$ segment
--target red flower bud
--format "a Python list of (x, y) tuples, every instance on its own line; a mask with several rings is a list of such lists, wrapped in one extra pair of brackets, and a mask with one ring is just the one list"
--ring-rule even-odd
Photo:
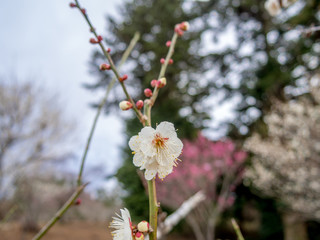
[(74, 203), (76, 205), (80, 205), (82, 201), (81, 200), (79, 197)]
[(95, 44), (97, 43), (96, 39), (92, 38), (90, 38), (90, 43)]
[(151, 81), (151, 86), (154, 88), (157, 84), (157, 80), (155, 79)]
[(173, 64), (173, 59), (170, 59), (169, 62), (170, 65)]
[(101, 71), (110, 70), (111, 68), (112, 67), (108, 64), (104, 63), (100, 65), (100, 69)]
[(127, 73), (126, 75), (125, 73), (123, 76), (119, 78), (120, 83), (121, 82), (125, 81), (128, 77)]
[(145, 97), (146, 96), (147, 97), (151, 97), (153, 95), (151, 89), (147, 88), (144, 90)]
[(133, 239), (138, 240), (144, 240), (144, 235), (140, 232), (136, 232), (135, 234), (135, 238)]
[(185, 21), (181, 23), (180, 22), (179, 26), (182, 31), (187, 31), (188, 30), (190, 26), (188, 22)]
[(171, 43), (171, 41), (167, 41), (166, 44), (167, 47), (170, 47)]
[(101, 35), (99, 35), (97, 36), (98, 42), (101, 42), (103, 39)]
[(184, 32), (180, 29), (179, 25), (178, 24), (175, 28), (175, 32), (180, 36), (182, 36)]
[(86, 9), (82, 8), (81, 11), (83, 14), (86, 14)]
[(160, 88), (164, 87), (167, 83), (166, 78), (162, 77), (164, 78), (159, 79), (157, 82), (157, 87)]
[(70, 3), (69, 6), (72, 8), (74, 8), (78, 6), (74, 3)]
[(144, 104), (142, 100), (139, 100), (136, 102), (136, 106), (138, 110), (142, 109), (142, 108)]
[(163, 58), (161, 58), (160, 61), (161, 64), (164, 64), (165, 63), (165, 59)]
[(108, 47), (107, 52), (110, 53), (111, 51), (110, 47), (109, 49)]

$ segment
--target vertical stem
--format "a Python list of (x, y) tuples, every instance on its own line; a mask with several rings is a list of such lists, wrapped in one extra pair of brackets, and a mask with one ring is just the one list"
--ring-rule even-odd
[[(149, 235), (150, 240), (157, 240), (157, 222), (158, 206), (156, 193), (155, 178), (151, 179), (153, 180), (148, 180), (148, 185), (149, 205), (149, 221), (150, 225), (153, 230)], [(149, 99), (145, 100), (144, 109), (144, 114), (147, 118), (146, 123), (147, 126), (151, 126), (151, 103)]]
[(238, 240), (245, 240), (242, 234), (238, 224), (237, 223), (233, 217), (231, 220), (232, 224), (237, 236)]
[(154, 177), (153, 179), (148, 181), (148, 185), (149, 201), (149, 222), (153, 230), (149, 235), (150, 240), (157, 240), (157, 222), (158, 206), (156, 194), (155, 179)]

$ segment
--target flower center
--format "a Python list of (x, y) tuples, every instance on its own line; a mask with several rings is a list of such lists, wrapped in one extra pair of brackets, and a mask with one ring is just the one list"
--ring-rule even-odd
[(167, 142), (169, 138), (165, 138), (161, 137), (161, 135), (160, 134), (156, 134), (152, 142), (152, 143), (157, 149), (161, 148), (161, 149), (166, 147), (166, 142)]

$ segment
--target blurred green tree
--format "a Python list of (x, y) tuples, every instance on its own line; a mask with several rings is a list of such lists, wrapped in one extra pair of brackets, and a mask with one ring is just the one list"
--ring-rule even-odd
[[(156, 1), (148, 0), (128, 3), (121, 9), (122, 21), (118, 22), (112, 18), (108, 18), (110, 28), (108, 32), (112, 34), (105, 36), (107, 46), (111, 48), (113, 58), (117, 62), (125, 49), (126, 44), (130, 41), (135, 32), (139, 31), (141, 35), (141, 40), (137, 45), (128, 61), (128, 68), (124, 70), (130, 73), (126, 83), (135, 100), (143, 99), (143, 89), (149, 87), (151, 80), (157, 78), (161, 67), (160, 59), (166, 56), (168, 49), (165, 43), (172, 38), (175, 24), (185, 21), (191, 21), (201, 15), (201, 6), (194, 8), (192, 12), (184, 12), (181, 1)], [(207, 70), (205, 63), (206, 58), (196, 54), (200, 48), (200, 37), (206, 26), (192, 28), (178, 41), (173, 58), (174, 63), (168, 67), (166, 75), (168, 85), (160, 91), (159, 97), (152, 111), (153, 127), (157, 123), (166, 120), (174, 123), (176, 128), (179, 129), (178, 134), (181, 138), (192, 138), (196, 136), (197, 130), (203, 127), (204, 120), (209, 118), (206, 108), (199, 104), (209, 93), (208, 83), (199, 78), (202, 72)], [(126, 160), (116, 175), (119, 180), (128, 192), (128, 197), (123, 198), (126, 205), (137, 219), (147, 218), (148, 214), (148, 201), (142, 183), (136, 173), (137, 169), (132, 163), (132, 154), (126, 146), (123, 155)], [(93, 89), (107, 85), (111, 78), (109, 74), (98, 72), (96, 66), (102, 62), (103, 57), (100, 52), (94, 52), (92, 66), (99, 79), (95, 84), (87, 84), (86, 88)], [(141, 125), (135, 118), (130, 117), (126, 118), (126, 129), (127, 139), (140, 131)], [(125, 96), (117, 86), (114, 91), (106, 108), (109, 112), (111, 106), (118, 106), (119, 101), (123, 100)]]

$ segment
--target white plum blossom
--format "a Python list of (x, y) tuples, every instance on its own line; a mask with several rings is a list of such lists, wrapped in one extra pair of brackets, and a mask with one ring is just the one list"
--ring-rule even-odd
[(280, 0), (267, 0), (265, 3), (265, 7), (268, 12), (271, 16), (275, 16), (279, 14), (281, 11), (281, 7), (279, 1)]
[(125, 208), (124, 209), (120, 209), (121, 215), (120, 217), (120, 215), (116, 213), (117, 217), (113, 217), (113, 221), (110, 224), (110, 228), (114, 228), (116, 230), (112, 231), (113, 240), (133, 240), (132, 233), (132, 224), (130, 215), (129, 211)]
[(288, 7), (297, 1), (298, 0), (283, 0), (283, 7)]
[(131, 137), (129, 145), (134, 154), (133, 162), (135, 166), (140, 167), (141, 170), (146, 169), (145, 174), (145, 178), (149, 180), (153, 179), (158, 172), (158, 177), (162, 179), (172, 172), (173, 168), (176, 164), (177, 159), (182, 152), (183, 144), (177, 136), (176, 131), (173, 124), (169, 122), (162, 122), (155, 129), (151, 127), (145, 127), (140, 131), (138, 135)]

